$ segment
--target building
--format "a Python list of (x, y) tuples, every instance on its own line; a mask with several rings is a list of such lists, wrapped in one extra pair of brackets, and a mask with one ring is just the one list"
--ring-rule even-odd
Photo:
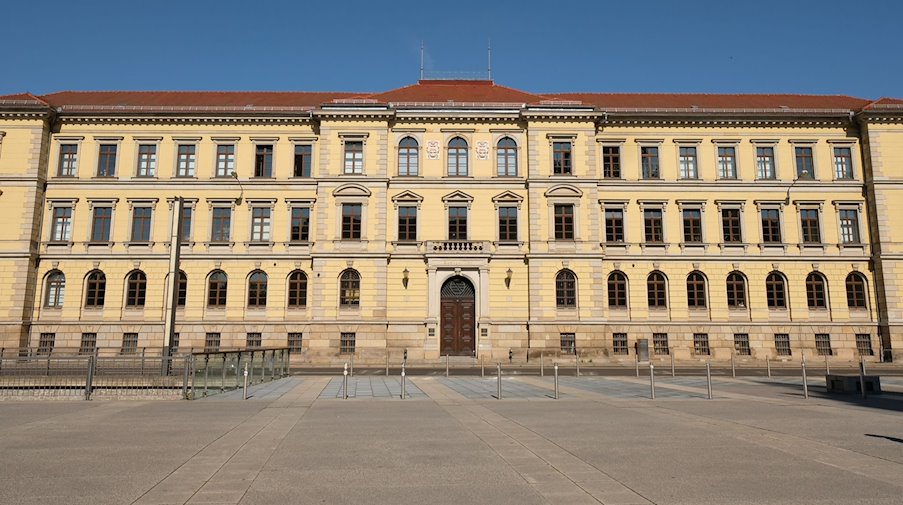
[[(352, 353), (359, 360), (381, 361), (406, 351), (410, 359), (436, 359), (445, 354), (516, 359), (577, 351), (586, 360), (633, 360), (636, 342), (645, 342), (656, 356), (672, 352), (676, 359), (798, 359), (804, 354), (842, 360), (903, 358), (903, 226), (895, 225), (903, 209), (903, 99), (866, 100), (844, 96), (578, 93), (535, 95), (484, 81), (426, 81), (380, 93), (236, 92), (68, 92), (0, 96), (0, 211), (11, 220), (0, 231), (0, 338), (5, 348), (121, 348), (162, 347), (168, 300), (176, 307), (174, 346), (187, 349), (290, 345), (299, 360), (330, 362)], [(171, 239), (181, 239), (179, 268), (169, 296)]]

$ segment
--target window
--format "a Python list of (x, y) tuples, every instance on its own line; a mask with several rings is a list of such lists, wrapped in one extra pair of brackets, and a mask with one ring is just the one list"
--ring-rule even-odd
[(497, 172), (498, 176), (518, 176), (517, 157), (517, 145), (514, 140), (508, 137), (504, 137), (497, 142)]
[(827, 308), (826, 289), (826, 284), (824, 278), (819, 274), (812, 272), (807, 277), (805, 281), (808, 307), (811, 309), (816, 308)]
[(156, 164), (157, 146), (154, 144), (140, 144), (138, 147), (138, 156), (137, 177), (155, 177), (156, 173)]
[(468, 144), (463, 138), (459, 137), (452, 138), (448, 144), (447, 167), (447, 174), (450, 176), (468, 176)]
[(419, 173), (419, 146), (417, 141), (411, 137), (405, 137), (400, 141), (398, 149), (398, 172), (399, 176), (417, 176)]
[(782, 241), (780, 218), (780, 210), (775, 208), (763, 209), (761, 211), (762, 235), (764, 243), (781, 243)]
[(170, 344), (170, 350), (169, 350), (171, 357), (178, 353), (179, 347), (179, 343), (180, 333), (173, 333)]
[(839, 212), (840, 221), (841, 241), (842, 244), (859, 244), (860, 242), (859, 224), (858, 211), (854, 209), (841, 209)]
[(268, 278), (265, 272), (259, 270), (251, 273), (248, 280), (248, 307), (265, 307), (267, 300), (267, 284)]
[(757, 147), (756, 150), (757, 176), (758, 179), (775, 179), (776, 175), (774, 151), (774, 147)]
[(307, 291), (307, 284), (308, 280), (306, 274), (300, 270), (296, 270), (291, 273), (288, 278), (288, 294), (287, 305), (290, 307), (306, 307)]
[(670, 352), (667, 333), (653, 333), (653, 353), (656, 355), (670, 355)]
[(518, 226), (517, 207), (499, 207), (498, 211), (499, 225), (499, 242), (516, 242), (518, 239)]
[(448, 207), (448, 240), (467, 240), (467, 227), (468, 209), (465, 207)]
[(227, 295), (227, 275), (222, 271), (218, 270), (210, 273), (208, 280), (208, 299), (207, 304), (211, 307), (223, 307), (226, 305)]
[(178, 274), (177, 289), (177, 298), (176, 303), (177, 307), (185, 307), (187, 300), (187, 292), (188, 280), (187, 276), (184, 272), (180, 270)]
[(605, 209), (605, 241), (608, 243), (622, 243), (625, 241), (624, 228), (624, 214), (623, 209)]
[(647, 279), (647, 294), (648, 306), (651, 308), (663, 308), (667, 307), (667, 285), (665, 276), (659, 272), (651, 272)]
[(553, 151), (553, 174), (558, 175), (568, 175), (572, 174), (572, 145), (570, 141), (560, 141), (552, 143)]
[(681, 146), (679, 149), (679, 165), (680, 177), (683, 179), (698, 179), (697, 151), (696, 147), (688, 146)]
[(206, 333), (205, 337), (205, 341), (204, 352), (218, 352), (220, 347), (221, 337), (220, 333)]
[(342, 272), (340, 279), (340, 305), (347, 307), (357, 307), (360, 303), (360, 276), (358, 272), (352, 269), (349, 269)]
[(849, 179), (853, 179), (852, 152), (851, 147), (835, 147), (833, 151), (835, 171), (835, 175), (836, 179), (841, 179), (845, 180)]
[(351, 332), (342, 332), (340, 335), (340, 353), (345, 354), (351, 354), (355, 353), (356, 341), (356, 334)]
[(724, 208), (721, 210), (722, 218), (723, 243), (734, 244), (742, 243), (741, 216), (741, 210), (738, 208)]
[(398, 241), (416, 241), (417, 237), (417, 206), (400, 206), (398, 209)]
[(134, 207), (132, 217), (132, 225), (131, 242), (149, 242), (151, 239), (151, 227), (152, 213), (153, 209), (150, 207)]
[(353, 141), (349, 140), (344, 142), (344, 174), (363, 174), (363, 141), (359, 140)]
[(736, 354), (742, 356), (750, 356), (751, 352), (748, 334), (734, 334), (734, 345)]
[(58, 242), (68, 242), (71, 238), (71, 232), (72, 208), (67, 206), (54, 206), (53, 210), (51, 228), (51, 241)]
[(608, 302), (610, 308), (627, 308), (627, 279), (624, 273), (615, 271), (611, 273), (608, 278), (607, 286), (608, 290)]
[(213, 207), (212, 214), (211, 241), (214, 242), (229, 242), (231, 237), (231, 217), (232, 211), (231, 207)]
[(737, 272), (733, 272), (728, 275), (726, 282), (727, 294), (727, 303), (729, 308), (746, 308), (746, 284), (745, 277), (741, 274)]
[(79, 354), (81, 355), (94, 354), (96, 347), (97, 333), (82, 333), (81, 338), (79, 350)]
[(706, 308), (706, 285), (705, 278), (700, 272), (691, 272), (687, 278), (687, 288), (688, 306), (691, 308)]
[(646, 243), (664, 243), (663, 228), (663, 213), (661, 209), (644, 209), (644, 234)]
[(694, 354), (699, 355), (710, 355), (709, 342), (708, 335), (704, 333), (694, 333)]
[(180, 144), (177, 148), (177, 177), (195, 177), (196, 153), (196, 146), (189, 144)]
[(144, 307), (146, 298), (147, 280), (146, 275), (141, 271), (137, 270), (132, 272), (127, 276), (126, 287), (126, 307)]
[(299, 144), (295, 146), (294, 162), (293, 173), (294, 177), (311, 177), (312, 173), (311, 169), (312, 165), (312, 145), (308, 144)]
[(642, 179), (660, 179), (661, 177), (659, 166), (659, 151), (658, 147), (650, 146), (643, 146), (641, 149), (641, 159)]
[[(870, 356), (874, 355), (871, 339), (871, 335), (867, 334), (856, 334), (855, 338), (856, 340), (856, 345), (859, 356)], [(43, 339), (43, 333), (42, 336)]]
[(615, 355), (629, 355), (628, 344), (628, 337), (627, 333), (614, 333), (612, 337), (612, 353)]
[(822, 356), (830, 356), (834, 354), (831, 347), (830, 336), (829, 334), (815, 334), (815, 340), (817, 355)]
[(181, 239), (184, 243), (190, 241), (191, 237), (192, 226), (193, 208), (186, 206), (182, 208), (181, 223)]
[(718, 177), (722, 179), (738, 179), (736, 157), (736, 149), (732, 146), (717, 146)]
[(821, 242), (819, 223), (819, 213), (818, 209), (801, 209), (800, 213), (802, 240), (803, 244), (820, 244)]
[(304, 349), (302, 347), (303, 337), (303, 333), (297, 332), (290, 332), (287, 336), (287, 346), (291, 352), (300, 352)]
[(37, 353), (39, 355), (50, 355), (53, 349), (55, 342), (55, 333), (41, 333), (39, 339), (39, 343)]
[(235, 172), (235, 146), (232, 144), (218, 144), (216, 148), (216, 158), (215, 177), (229, 177)]
[(848, 306), (850, 308), (867, 308), (867, 292), (865, 279), (861, 274), (853, 272), (846, 277), (846, 290)]
[(53, 271), (47, 276), (45, 292), (44, 306), (48, 308), (60, 308), (63, 306), (65, 291), (65, 275), (59, 271)]
[(786, 308), (786, 299), (785, 284), (783, 276), (776, 272), (771, 272), (766, 279), (766, 295), (768, 308)]
[(97, 177), (115, 177), (116, 164), (118, 145), (114, 144), (101, 144), (99, 147), (99, 152), (97, 172)]
[(306, 207), (294, 207), (291, 209), (290, 240), (293, 242), (305, 242), (309, 241), (310, 223), (310, 208)]
[(63, 177), (74, 177), (76, 174), (78, 144), (61, 144), (60, 149), (58, 169), (57, 175)]
[(95, 206), (93, 209), (91, 237), (91, 242), (100, 243), (105, 243), (110, 241), (111, 223), (113, 210), (112, 207), (99, 207)]
[(556, 276), (556, 305), (560, 308), (576, 308), (577, 304), (577, 300), (576, 277), (574, 273), (569, 270), (561, 270)]
[(687, 243), (702, 243), (703, 239), (702, 234), (702, 230), (701, 209), (686, 209), (682, 210), (684, 242)]
[(563, 354), (574, 355), (576, 354), (576, 340), (575, 333), (560, 333), (560, 349)]
[(87, 275), (86, 279), (85, 306), (92, 308), (103, 307), (105, 300), (105, 294), (106, 278), (104, 273), (98, 270), (94, 270)]
[(137, 354), (138, 342), (139, 333), (123, 333), (122, 343), (121, 348), (120, 354), (122, 355)]
[(347, 204), (342, 204), (342, 233), (341, 238), (344, 240), (360, 240), (362, 236), (362, 204)]
[(251, 332), (246, 334), (246, 348), (260, 348), (262, 345), (262, 334), (258, 332)]
[(251, 241), (256, 242), (267, 242), (270, 240), (271, 218), (271, 208), (267, 207), (252, 207), (251, 211), (252, 215), (251, 230)]
[(620, 153), (620, 146), (603, 146), (602, 149), (603, 173), (603, 178), (621, 178)]
[(254, 177), (261, 177), (268, 178), (273, 176), (273, 162), (274, 146), (269, 144), (257, 144), (255, 151)]
[(574, 233), (574, 206), (569, 204), (554, 204), (554, 236), (556, 240), (572, 240), (575, 238)]
[(797, 174), (797, 179), (814, 179), (815, 175), (814, 168), (813, 149), (810, 147), (795, 147), (795, 155)]

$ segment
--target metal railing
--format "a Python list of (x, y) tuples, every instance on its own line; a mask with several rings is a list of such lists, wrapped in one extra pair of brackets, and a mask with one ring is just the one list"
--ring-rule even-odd
[(291, 353), (289, 348), (215, 352), (193, 352), (190, 357), (191, 364), (186, 396), (189, 399), (196, 399), (240, 389), (245, 385), (245, 374), (247, 370), (247, 385), (259, 384), (287, 376), (289, 372), (289, 362)]

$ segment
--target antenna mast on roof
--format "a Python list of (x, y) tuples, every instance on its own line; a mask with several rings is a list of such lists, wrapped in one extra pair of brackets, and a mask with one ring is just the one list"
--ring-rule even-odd
[(420, 54), (420, 80), (423, 80), (424, 76), (424, 46), (423, 41), (421, 41)]
[(489, 39), (487, 48), (488, 54), (488, 80), (492, 81), (492, 72), (491, 74), (492, 68), (491, 47), (491, 39)]

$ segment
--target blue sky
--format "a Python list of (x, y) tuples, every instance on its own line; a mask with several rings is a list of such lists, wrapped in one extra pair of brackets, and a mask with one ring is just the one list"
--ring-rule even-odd
[(435, 2), (423, 1), (213, 1), (56, 1), (10, 2), (0, 9), (0, 93), (120, 89), (382, 91), (417, 81), (421, 39), (426, 45), (426, 70), (447, 71), (484, 71), (487, 41), (491, 39), (495, 82), (530, 92), (575, 91), (847, 94), (866, 98), (903, 97), (903, 38), (898, 20), (903, 19), (903, 3), (898, 0), (822, 1), (799, 0), (711, 1), (469, 1)]

